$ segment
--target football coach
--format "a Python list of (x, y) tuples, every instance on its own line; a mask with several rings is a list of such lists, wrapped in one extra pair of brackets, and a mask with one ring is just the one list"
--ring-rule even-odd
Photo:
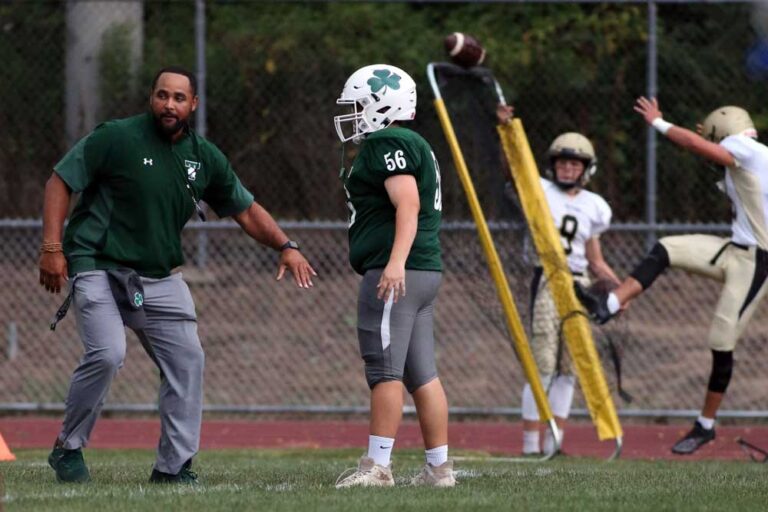
[[(194, 302), (181, 274), (172, 271), (183, 263), (180, 231), (195, 212), (205, 220), (199, 201), (205, 201), (221, 217), (231, 217), (256, 241), (280, 252), (277, 280), (289, 269), (298, 287), (310, 289), (315, 272), (297, 247), (240, 182), (228, 160), (216, 146), (191, 130), (188, 123), (198, 104), (196, 76), (183, 68), (169, 67), (159, 71), (152, 82), (149, 113), (103, 123), (76, 144), (56, 165), (45, 187), (42, 242), (39, 263), (39, 282), (49, 292), (58, 293), (68, 285), (68, 296), (56, 316), (59, 321), (72, 303), (84, 352), (74, 372), (67, 395), (63, 425), (48, 460), (59, 482), (85, 482), (91, 479), (81, 451), (86, 446), (112, 382), (126, 355), (125, 325), (135, 331), (160, 373), (159, 405), (161, 432), (151, 483), (196, 483), (197, 477), (190, 467), (199, 447), (202, 412), (204, 355), (198, 335)], [(63, 227), (72, 193), (81, 193), (65, 231)]]

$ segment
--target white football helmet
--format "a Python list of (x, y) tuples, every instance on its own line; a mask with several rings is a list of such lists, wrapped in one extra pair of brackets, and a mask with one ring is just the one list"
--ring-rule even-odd
[[(585, 186), (596, 172), (597, 168), (597, 158), (593, 146), (587, 137), (581, 134), (574, 132), (567, 132), (560, 135), (554, 139), (549, 148), (547, 153), (549, 168), (548, 166), (547, 171), (554, 182), (563, 189), (571, 188), (575, 186)], [(577, 182), (562, 182), (558, 180), (554, 167), (554, 161), (558, 158), (570, 158), (581, 160), (584, 164), (584, 170)]]
[(732, 106), (725, 106), (717, 109), (710, 113), (705, 119), (702, 124), (702, 135), (709, 140), (713, 142), (718, 143), (723, 139), (731, 135), (740, 134), (753, 138), (757, 138), (757, 133), (753, 122), (748, 112), (740, 107)]
[(363, 67), (354, 72), (347, 81), (336, 103), (340, 105), (349, 105), (354, 109), (351, 113), (335, 116), (334, 121), (337, 133), (342, 143), (351, 140), (356, 143), (360, 142), (365, 134), (374, 132), (387, 127), (394, 121), (406, 121), (414, 119), (416, 111), (416, 85), (413, 79), (402, 69), (386, 64), (377, 64)]

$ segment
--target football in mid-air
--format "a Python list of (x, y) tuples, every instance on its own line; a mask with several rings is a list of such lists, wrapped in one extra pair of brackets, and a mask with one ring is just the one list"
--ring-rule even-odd
[(477, 39), (471, 35), (459, 32), (454, 32), (446, 37), (444, 40), (445, 49), (452, 61), (456, 64), (463, 67), (468, 68), (482, 64), (486, 55), (486, 51)]

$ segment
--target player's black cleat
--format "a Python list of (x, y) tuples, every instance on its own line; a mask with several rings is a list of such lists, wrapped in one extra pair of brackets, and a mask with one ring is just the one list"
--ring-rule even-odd
[(178, 484), (197, 485), (198, 483), (197, 474), (191, 470), (191, 458), (182, 467), (178, 474), (172, 474), (161, 472), (156, 469), (153, 469), (149, 481), (150, 483), (165, 484)]
[(574, 282), (574, 288), (576, 296), (588, 312), (591, 318), (599, 324), (604, 324), (616, 315), (610, 313), (607, 303), (608, 296), (608, 292), (600, 292), (590, 291), (577, 282)]
[(671, 448), (671, 451), (676, 454), (692, 454), (705, 444), (715, 439), (716, 436), (714, 428), (710, 429), (706, 429), (697, 421), (696, 421), (693, 428)]

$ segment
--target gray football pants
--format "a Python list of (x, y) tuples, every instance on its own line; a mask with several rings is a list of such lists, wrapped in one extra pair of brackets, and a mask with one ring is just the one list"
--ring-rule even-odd
[[(185, 462), (198, 452), (202, 414), (202, 395), (204, 355), (198, 336), (194, 301), (180, 273), (162, 279), (142, 278), (145, 299), (146, 327), (136, 333), (161, 373), (159, 400), (161, 431), (155, 467), (159, 472), (177, 474)], [(84, 354), (73, 375), (66, 403), (65, 418), (59, 438), (67, 449), (76, 449), (86, 445), (117, 371), (123, 365), (126, 349), (126, 333), (119, 311), (109, 287), (108, 278), (105, 271), (89, 271), (73, 277), (74, 295), (73, 301), (78, 330), (84, 347)]]
[(366, 272), (360, 284), (358, 302), (358, 338), (361, 355), (365, 363), (366, 379), (370, 389), (380, 382), (401, 380), (410, 394), (437, 377), (434, 349), (434, 304), (443, 274), (436, 271), (406, 270), (406, 296), (393, 303), (392, 297), (385, 301), (377, 298), (377, 286), (383, 269), (373, 269)]

